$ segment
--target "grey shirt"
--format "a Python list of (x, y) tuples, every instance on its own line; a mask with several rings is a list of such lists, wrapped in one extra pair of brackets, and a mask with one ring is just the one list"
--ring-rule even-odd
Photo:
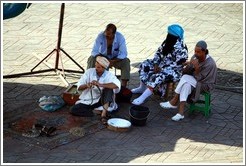
[(193, 100), (194, 102), (198, 100), (200, 96), (200, 93), (205, 92), (210, 92), (214, 90), (216, 82), (217, 74), (217, 68), (216, 64), (214, 60), (211, 56), (207, 55), (206, 61), (199, 63), (200, 73), (197, 75), (195, 77), (197, 81), (197, 83), (195, 93), (195, 97)]

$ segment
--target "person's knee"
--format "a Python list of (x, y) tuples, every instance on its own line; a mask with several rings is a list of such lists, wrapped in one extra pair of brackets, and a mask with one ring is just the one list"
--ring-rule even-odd
[(78, 112), (76, 108), (75, 110), (73, 106), (69, 111), (69, 113), (73, 115), (77, 115), (77, 111)]
[(124, 62), (124, 66), (130, 70), (130, 59), (129, 58), (125, 58), (123, 64)]
[(118, 66), (121, 71), (121, 79), (124, 80), (128, 81), (130, 78), (130, 60), (127, 58), (123, 59), (120, 63), (119, 66)]
[(182, 88), (186, 93), (190, 94), (191, 92), (191, 90), (192, 86), (188, 83), (184, 83), (183, 88)]
[(102, 104), (105, 104), (113, 101), (113, 97), (114, 93), (112, 89), (106, 88), (104, 90), (103, 88), (102, 96), (101, 101), (102, 99)]
[(96, 65), (95, 64), (96, 58), (92, 56), (90, 56), (87, 60), (87, 69), (92, 68)]
[(128, 70), (129, 69), (130, 71), (130, 62), (129, 58), (127, 58), (120, 60), (116, 65), (115, 63), (114, 67), (122, 70)]
[(76, 104), (72, 106), (69, 111), (71, 114), (76, 114), (76, 111), (77, 113), (79, 108), (78, 105), (77, 106)]

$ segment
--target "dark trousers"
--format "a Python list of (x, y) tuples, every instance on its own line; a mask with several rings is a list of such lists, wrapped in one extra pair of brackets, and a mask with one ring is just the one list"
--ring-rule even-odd
[(110, 89), (106, 88), (102, 90), (102, 95), (99, 101), (99, 102), (96, 103), (91, 105), (87, 105), (82, 103), (79, 103), (73, 106), (71, 109), (70, 113), (76, 116), (90, 117), (94, 115), (93, 110), (93, 109), (103, 105), (107, 103), (109, 103), (109, 105), (112, 101), (113, 103), (113, 96), (114, 94), (112, 89)]

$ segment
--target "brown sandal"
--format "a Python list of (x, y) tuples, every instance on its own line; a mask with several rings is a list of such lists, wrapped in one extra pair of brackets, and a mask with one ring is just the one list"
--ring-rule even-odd
[(107, 125), (108, 118), (104, 116), (102, 117), (101, 118), (101, 122), (104, 124), (102, 125)]
[(46, 135), (48, 137), (56, 135), (56, 131), (55, 133), (56, 129), (55, 127), (49, 127), (43, 126), (41, 130), (41, 134)]

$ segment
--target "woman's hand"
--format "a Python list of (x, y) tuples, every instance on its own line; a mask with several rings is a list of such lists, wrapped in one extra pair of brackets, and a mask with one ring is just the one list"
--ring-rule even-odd
[(156, 63), (154, 66), (154, 72), (155, 74), (160, 72), (161, 70), (161, 69)]

